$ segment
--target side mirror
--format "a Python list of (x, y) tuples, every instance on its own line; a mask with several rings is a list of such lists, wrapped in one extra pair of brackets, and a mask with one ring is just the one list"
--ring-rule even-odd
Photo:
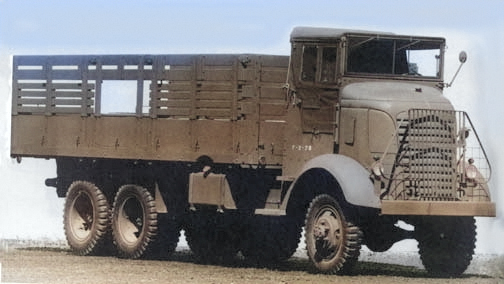
[(461, 51), (459, 54), (459, 59), (460, 63), (465, 63), (467, 59), (467, 53), (465, 51)]
[(459, 54), (459, 58), (460, 64), (455, 74), (450, 82), (451, 83), (444, 83), (444, 87), (451, 87), (460, 70), (462, 66), (467, 60), (467, 54), (465, 51), (461, 51)]

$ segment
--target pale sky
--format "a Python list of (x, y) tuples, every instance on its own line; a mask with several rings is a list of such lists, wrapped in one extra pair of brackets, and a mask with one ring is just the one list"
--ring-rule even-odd
[(453, 86), (444, 93), (458, 109), (469, 113), (491, 160), (493, 171), (490, 187), (494, 198), (498, 203), (499, 218), (478, 218), (478, 236), (477, 251), (489, 253), (504, 253), (504, 243), (495, 248), (493, 236), (504, 236), (504, 178), (504, 152), (501, 145), (504, 141), (504, 134), (501, 130), (504, 123), (504, 73), (504, 0), (485, 0), (481, 1), (463, 0), (442, 1), (436, 0), (410, 1), (368, 1), (232, 0), (181, 0), (177, 1), (155, 0), (132, 1), (74, 0), (0, 0), (0, 94), (3, 113), (0, 117), (0, 133), (4, 139), (0, 140), (0, 171), (3, 181), (0, 191), (0, 237), (33, 237), (64, 238), (62, 227), (62, 199), (57, 199), (54, 189), (45, 187), (44, 179), (55, 176), (54, 160), (25, 159), (18, 165), (9, 158), (11, 56), (27, 54), (156, 54), (183, 53), (262, 53), (287, 55), (290, 49), (289, 34), (294, 26), (312, 26), (374, 30), (405, 34), (446, 37), (448, 45), (445, 80), (450, 81), (458, 66), (458, 53), (462, 50), (468, 51), (468, 59)]

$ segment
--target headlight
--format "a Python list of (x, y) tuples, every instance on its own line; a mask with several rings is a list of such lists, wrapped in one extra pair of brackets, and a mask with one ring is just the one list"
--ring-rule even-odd
[(474, 161), (471, 157), (468, 161), (469, 163), (470, 164), (466, 167), (465, 174), (468, 179), (470, 179), (475, 180), (478, 175), (478, 169), (473, 165)]
[(463, 129), (460, 129), (458, 134), (459, 140), (464, 141), (468, 138), (470, 133), (470, 129), (466, 128), (461, 128)]
[(376, 161), (372, 166), (371, 168), (372, 172), (375, 177), (379, 177), (383, 175), (384, 169), (383, 165), (380, 161)]

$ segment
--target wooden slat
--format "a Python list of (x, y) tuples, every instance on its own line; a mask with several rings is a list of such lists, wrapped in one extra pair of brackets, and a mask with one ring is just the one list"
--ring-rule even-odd
[(69, 91), (54, 91), (50, 92), (38, 91), (20, 91), (19, 90), (18, 95), (19, 98), (30, 97), (65, 97), (86, 98), (93, 97), (94, 93), (92, 92)]
[(180, 116), (187, 117), (190, 113), (190, 109), (188, 108), (168, 108), (166, 109), (157, 109), (157, 112), (158, 116)]
[[(62, 105), (82, 105), (82, 100), (68, 99), (63, 99), (57, 98), (53, 100), (53, 104), (57, 106)], [(92, 105), (94, 101), (90, 100), (86, 100), (86, 105)]]
[[(197, 90), (207, 92), (231, 92), (235, 87), (234, 85), (228, 82), (221, 82), (212, 84), (207, 82), (198, 83)], [(156, 85), (151, 85), (150, 89), (160, 91), (191, 91), (196, 87), (190, 84), (190, 82), (183, 82), (173, 82), (168, 84), (164, 84), (160, 86)]]
[[(26, 106), (18, 107), (18, 113), (22, 113), (43, 114), (82, 114), (82, 108), (80, 107), (51, 107), (47, 108), (44, 104), (44, 106), (37, 107), (33, 106)], [(88, 112), (89, 113), (93, 111), (93, 108), (89, 107), (86, 107), (84, 113)]]
[(45, 80), (47, 77), (47, 72), (44, 70), (16, 70), (15, 73), (15, 80)]
[(167, 101), (157, 101), (156, 106), (159, 107), (176, 107), (187, 108), (191, 107), (191, 101), (189, 100), (169, 100)]
[(194, 76), (194, 70), (190, 69), (184, 69), (186, 68), (179, 70), (174, 70), (175, 67), (171, 67), (173, 68), (168, 72), (167, 71), (166, 76), (167, 77), (163, 78), (172, 81), (190, 81)]
[[(71, 89), (78, 90), (82, 89), (83, 83), (54, 83), (53, 81), (52, 85), (51, 85), (53, 89)], [(95, 88), (95, 84), (93, 83), (89, 83), (87, 85), (86, 84), (87, 90), (91, 90)]]
[(189, 83), (191, 82), (178, 83), (180, 82), (173, 82), (175, 83), (168, 84), (166, 90), (171, 91), (185, 91), (189, 92), (189, 91), (193, 90), (194, 86)]
[(263, 68), (261, 72), (261, 82), (281, 82), (286, 81), (287, 77), (287, 70), (282, 68), (272, 69), (274, 68)]
[(230, 110), (214, 109), (196, 109), (195, 112), (196, 116), (202, 117), (215, 118), (231, 118), (231, 112)]
[(20, 98), (36, 98), (34, 97), (42, 98), (46, 98), (47, 96), (47, 92), (45, 91), (19, 91), (17, 97)]
[(191, 95), (192, 94), (188, 91), (183, 91), (185, 92), (179, 91), (181, 92), (161, 92), (156, 94), (156, 96), (152, 97), (153, 100), (164, 99), (189, 99)]
[(214, 91), (216, 92), (203, 91), (199, 91), (201, 92), (197, 92), (196, 99), (205, 100), (231, 100), (232, 98), (232, 93), (230, 92)]
[(238, 78), (236, 78), (240, 81), (252, 81), (255, 79), (256, 75), (256, 69), (251, 67), (250, 67), (246, 69), (240, 69), (238, 73)]
[(53, 113), (56, 114), (68, 114), (72, 113), (76, 114), (91, 113), (93, 112), (93, 108), (89, 107), (85, 108), (84, 111), (83, 111), (81, 107), (58, 107), (54, 109)]
[(272, 99), (285, 100), (286, 94), (286, 90), (282, 88), (284, 87), (282, 86), (269, 86), (265, 85), (267, 86), (261, 86), (260, 91), (260, 96), (261, 98)]
[(231, 110), (232, 103), (231, 101), (213, 100), (196, 100), (196, 107), (201, 108), (209, 108), (222, 109)]
[[(51, 73), (50, 78), (53, 80), (71, 80), (80, 79), (81, 77), (82, 72), (79, 70), (52, 70)], [(44, 75), (47, 76), (47, 73)]]
[[(83, 85), (83, 83), (57, 83), (51, 82), (50, 85), (51, 89), (56, 90), (81, 90)], [(41, 82), (39, 83), (18, 83), (16, 86), (18, 90), (35, 89), (46, 90), (48, 85), (49, 84), (45, 82)], [(87, 90), (91, 90), (95, 88), (95, 84), (87, 84)]]
[(204, 60), (204, 64), (207, 66), (226, 66), (233, 65), (235, 60), (236, 60), (236, 56), (232, 55), (227, 55), (209, 54), (205, 54), (207, 55), (202, 55), (202, 59)]
[(280, 104), (276, 104), (264, 103), (260, 102), (260, 115), (263, 116), (284, 116), (286, 112), (286, 104), (284, 103)]
[(208, 68), (203, 71), (204, 73), (203, 79), (209, 81), (232, 81), (234, 78), (234, 71), (232, 68), (226, 69), (212, 68)]
[(198, 90), (205, 91), (212, 91), (210, 92), (219, 91), (231, 91), (236, 87), (234, 83), (235, 82), (223, 81), (218, 81), (214, 82), (202, 81), (203, 82), (198, 82)]
[(34, 90), (46, 90), (46, 83), (17, 83), (17, 85), (16, 85), (18, 90), (23, 90), (27, 89)]
[(92, 92), (88, 92), (70, 91), (55, 91), (55, 92), (50, 93), (56, 97), (64, 97), (68, 98), (72, 97), (73, 98), (90, 98), (94, 97), (94, 93)]
[(41, 114), (45, 113), (46, 109), (45, 105), (43, 106), (37, 107), (33, 106), (27, 107), (29, 106), (17, 107), (18, 113), (36, 113)]
[(47, 103), (47, 99), (45, 97), (43, 98), (28, 98), (20, 97), (22, 98), (18, 98), (17, 103), (19, 105), (44, 105)]
[(287, 70), (288, 65), (289, 61), (289, 57), (287, 56), (266, 55), (261, 55), (259, 56), (261, 64), (264, 67), (273, 67)]

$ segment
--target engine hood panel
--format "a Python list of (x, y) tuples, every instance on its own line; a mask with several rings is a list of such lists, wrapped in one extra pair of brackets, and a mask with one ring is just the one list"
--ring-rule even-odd
[(382, 110), (394, 115), (398, 113), (412, 108), (425, 109), (434, 109), (453, 110), (452, 104), (444, 97), (439, 89), (415, 83), (395, 82), (363, 82), (350, 84), (344, 87), (341, 92), (341, 107), (356, 108), (365, 108)]

